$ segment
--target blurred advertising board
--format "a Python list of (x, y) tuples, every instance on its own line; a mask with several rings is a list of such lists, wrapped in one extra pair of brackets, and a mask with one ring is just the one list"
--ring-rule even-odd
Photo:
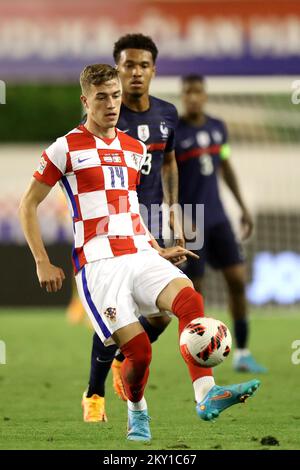
[(85, 64), (99, 62), (112, 62), (113, 43), (122, 35), (134, 32), (141, 32), (152, 36), (159, 48), (158, 70), (160, 75), (172, 75), (198, 72), (209, 75), (241, 75), (298, 74), (300, 70), (300, 1), (259, 1), (255, 0), (233, 1), (222, 0), (184, 1), (123, 1), (117, 6), (115, 2), (91, 0), (82, 1), (30, 0), (23, 2), (19, 0), (1, 0), (0, 7), (0, 76), (2, 80), (28, 81), (37, 80), (75, 80)]

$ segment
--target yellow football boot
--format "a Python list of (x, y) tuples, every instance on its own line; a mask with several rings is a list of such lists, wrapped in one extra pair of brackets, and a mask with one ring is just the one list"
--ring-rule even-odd
[(94, 393), (91, 397), (87, 398), (85, 391), (82, 398), (83, 418), (85, 422), (107, 422), (108, 420), (105, 411), (105, 399)]

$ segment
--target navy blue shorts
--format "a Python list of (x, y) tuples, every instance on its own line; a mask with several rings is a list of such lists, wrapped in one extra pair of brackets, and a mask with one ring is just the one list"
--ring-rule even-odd
[(230, 266), (243, 263), (245, 260), (243, 255), (241, 246), (237, 241), (228, 220), (217, 225), (205, 230), (204, 242), (204, 246), (201, 250), (195, 251), (200, 257), (199, 261), (189, 257), (184, 270), (189, 277), (202, 277), (204, 274), (206, 262), (214, 269), (223, 269)]

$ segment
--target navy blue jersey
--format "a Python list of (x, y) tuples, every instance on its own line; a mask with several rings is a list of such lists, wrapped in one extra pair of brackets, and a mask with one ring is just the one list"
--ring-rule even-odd
[(201, 126), (194, 126), (188, 123), (182, 118), (179, 121), (176, 131), (176, 145), (175, 149), (178, 166), (179, 176), (179, 200), (181, 204), (204, 204), (205, 224), (205, 229), (223, 222), (227, 219), (219, 194), (217, 175), (221, 160), (229, 158), (230, 150), (227, 141), (227, 133), (225, 125), (222, 121), (209, 116), (205, 114), (205, 123)]
[(175, 106), (163, 100), (150, 96), (150, 106), (148, 110), (143, 112), (136, 112), (131, 110), (123, 104), (121, 106), (120, 116), (117, 125), (119, 129), (127, 133), (132, 137), (142, 141), (147, 146), (148, 152), (146, 161), (141, 171), (141, 177), (140, 184), (137, 189), (139, 202), (149, 208), (153, 204), (161, 204), (163, 199), (161, 172), (164, 156), (164, 152), (171, 152), (175, 146), (175, 131), (178, 121), (178, 115)]

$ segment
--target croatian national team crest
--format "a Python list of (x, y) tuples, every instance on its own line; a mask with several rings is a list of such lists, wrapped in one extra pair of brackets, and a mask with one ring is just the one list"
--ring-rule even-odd
[(148, 125), (139, 125), (137, 129), (138, 137), (140, 140), (144, 142), (148, 140), (150, 136), (150, 132), (149, 127)]
[(108, 307), (110, 308), (107, 308), (104, 312), (104, 314), (110, 321), (115, 322), (116, 320), (116, 308)]
[(138, 167), (139, 167), (139, 162), (141, 158), (141, 156), (137, 154), (133, 153), (132, 152), (132, 156), (135, 166)]

